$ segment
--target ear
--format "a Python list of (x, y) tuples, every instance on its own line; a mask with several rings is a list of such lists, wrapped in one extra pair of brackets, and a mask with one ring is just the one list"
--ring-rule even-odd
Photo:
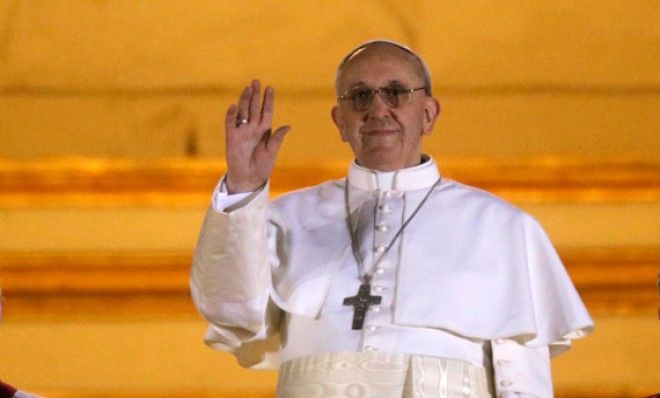
[(431, 134), (435, 123), (440, 114), (441, 109), (440, 104), (438, 100), (432, 97), (427, 97), (424, 109), (423, 134), (427, 135)]
[(343, 114), (341, 110), (338, 106), (335, 105), (332, 109), (331, 111), (331, 115), (332, 119), (338, 130), (340, 134), (341, 138), (343, 142), (347, 142), (347, 140), (344, 133), (344, 125)]

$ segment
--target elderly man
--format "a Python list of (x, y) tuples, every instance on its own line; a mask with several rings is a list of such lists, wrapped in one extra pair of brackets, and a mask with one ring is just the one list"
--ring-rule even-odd
[(209, 346), (234, 353), (243, 367), (279, 367), (278, 397), (551, 397), (550, 357), (570, 348), (570, 340), (591, 332), (591, 320), (546, 235), (533, 218), (489, 194), (442, 177), (433, 160), (422, 152), (422, 136), (430, 134), (441, 109), (432, 94), (431, 79), (424, 61), (407, 47), (388, 41), (372, 41), (352, 50), (338, 66), (336, 82), (338, 104), (331, 111), (342, 140), (349, 143), (356, 157), (345, 178), (294, 192), (268, 203), (268, 184), (277, 152), (289, 127), (271, 128), (274, 92), (266, 87), (262, 104), (260, 82), (254, 81), (226, 113), (227, 173), (218, 186), (200, 235), (192, 269), (191, 286), (195, 304), (210, 324), (205, 340)]

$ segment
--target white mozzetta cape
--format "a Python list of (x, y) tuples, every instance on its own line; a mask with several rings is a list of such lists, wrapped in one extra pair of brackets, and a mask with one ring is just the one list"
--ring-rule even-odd
[[(401, 237), (401, 260), (397, 276), (393, 315), (394, 323), (402, 326), (438, 328), (462, 337), (486, 340), (509, 339), (530, 347), (549, 345), (551, 355), (556, 355), (568, 347), (568, 340), (582, 336), (592, 331), (593, 323), (544, 231), (533, 218), (490, 194), (444, 178)], [(267, 188), (254, 196), (248, 204), (229, 213), (222, 214), (209, 211), (198, 245), (191, 281), (193, 297), (199, 309), (214, 325), (226, 325), (224, 315), (211, 307), (223, 302), (223, 312), (244, 311), (240, 304), (251, 301), (264, 311), (244, 314), (244, 324), (210, 329), (207, 342), (218, 348), (234, 352), (246, 367), (269, 359), (264, 357), (265, 352), (274, 348), (254, 341), (263, 338), (270, 321), (263, 314), (269, 301), (290, 314), (313, 318), (319, 315), (336, 271), (346, 261), (354, 263), (346, 223), (343, 192), (345, 179), (290, 193), (268, 204)], [(414, 210), (427, 189), (407, 190), (405, 218)], [(351, 188), (351, 209), (356, 208), (363, 195)]]
[[(395, 324), (440, 328), (463, 336), (484, 339), (510, 338), (531, 346), (547, 345), (582, 336), (592, 328), (592, 322), (551, 243), (538, 223), (528, 215), (485, 192), (445, 179), (404, 233), (401, 266), (398, 276), (394, 315)], [(343, 183), (331, 182), (286, 196), (275, 202), (275, 208), (287, 225), (277, 227), (286, 236), (284, 241), (297, 242), (286, 247), (286, 262), (273, 270), (274, 290), (273, 300), (285, 311), (314, 318), (321, 308), (334, 271), (347, 256), (352, 259), (343, 206)], [(410, 213), (421, 199), (423, 191), (411, 198)]]

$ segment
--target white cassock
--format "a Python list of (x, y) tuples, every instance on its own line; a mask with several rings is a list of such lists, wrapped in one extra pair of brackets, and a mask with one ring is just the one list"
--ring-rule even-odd
[[(380, 376), (385, 384), (401, 376), (400, 390), (389, 396), (521, 396), (552, 397), (549, 358), (570, 348), (570, 340), (590, 333), (594, 325), (544, 231), (532, 217), (486, 192), (444, 178), (372, 273), (371, 295), (381, 296), (381, 304), (369, 307), (363, 329), (352, 330), (353, 307), (343, 305), (344, 298), (356, 295), (360, 283), (358, 267), (351, 248), (344, 201), (345, 178), (290, 193), (268, 203), (268, 188), (249, 194), (227, 195), (219, 185), (201, 231), (192, 269), (191, 292), (196, 306), (210, 324), (205, 341), (211, 347), (233, 353), (244, 367), (271, 368), (281, 364), (278, 396), (382, 396), (376, 385)], [(441, 174), (431, 159), (421, 165), (389, 173), (376, 172), (353, 164), (349, 171), (349, 205), (365, 267), (369, 270)], [(354, 369), (380, 368), (395, 373), (363, 376)], [(331, 380), (328, 368), (348, 370)]]

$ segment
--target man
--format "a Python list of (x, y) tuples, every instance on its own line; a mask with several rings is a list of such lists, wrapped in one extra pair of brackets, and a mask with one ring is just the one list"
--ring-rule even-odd
[(268, 204), (268, 183), (278, 149), (290, 127), (271, 128), (274, 94), (272, 88), (266, 88), (262, 106), (258, 80), (244, 90), (237, 105), (230, 106), (226, 115), (227, 173), (216, 190), (199, 239), (190, 277), (194, 302), (210, 324), (205, 340), (209, 346), (234, 353), (243, 367), (280, 367), (278, 396), (283, 397), (551, 397), (552, 393), (549, 358), (569, 348), (571, 339), (590, 333), (593, 324), (544, 232), (530, 216), (486, 193), (441, 177), (434, 161), (421, 152), (422, 136), (430, 134), (441, 108), (432, 95), (431, 79), (425, 63), (410, 49), (389, 41), (373, 41), (352, 50), (338, 67), (336, 81), (338, 101), (331, 114), (343, 141), (349, 144), (356, 157), (345, 179), (294, 192)]

